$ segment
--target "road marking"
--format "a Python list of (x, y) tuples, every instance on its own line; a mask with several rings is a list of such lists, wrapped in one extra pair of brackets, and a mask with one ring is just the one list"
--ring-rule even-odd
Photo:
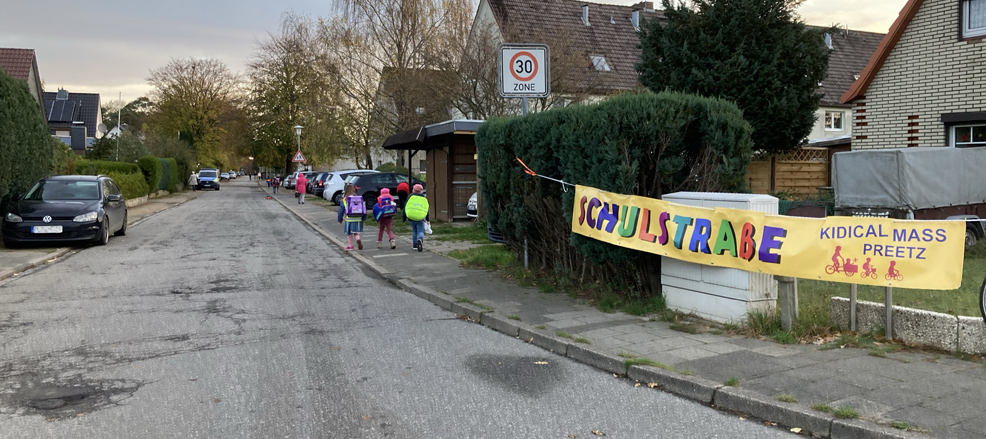
[(390, 254), (371, 256), (374, 258), (397, 257), (395, 256), (406, 256), (409, 254), (405, 253), (392, 253), (394, 254)]

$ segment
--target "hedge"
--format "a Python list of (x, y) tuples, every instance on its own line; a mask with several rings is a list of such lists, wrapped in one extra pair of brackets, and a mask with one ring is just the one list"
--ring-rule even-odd
[(133, 173), (142, 173), (137, 164), (109, 161), (102, 161), (81, 159), (75, 161), (75, 173), (81, 175), (99, 175), (103, 174), (107, 175), (111, 173), (122, 173), (126, 174)]
[(612, 192), (658, 198), (664, 193), (678, 191), (745, 191), (744, 175), (751, 156), (750, 127), (734, 103), (717, 99), (670, 92), (656, 94), (648, 92), (616, 96), (598, 104), (557, 109), (522, 117), (490, 120), (481, 126), (476, 135), (481, 185), (488, 209), (488, 221), (503, 234), (514, 251), (519, 253), (527, 241), (531, 259), (547, 268), (590, 275), (605, 282), (617, 282), (631, 291), (657, 294), (660, 289), (660, 257), (623, 248), (571, 233), (574, 191), (564, 192), (558, 183), (527, 176), (514, 158), (519, 158), (539, 174)]
[(149, 190), (155, 192), (160, 189), (163, 173), (163, 166), (160, 160), (157, 157), (150, 155), (139, 158), (138, 163), (139, 167), (145, 178)]
[(160, 161), (163, 168), (162, 181), (158, 188), (171, 192), (175, 192), (177, 189), (177, 185), (179, 182), (178, 162), (173, 158), (161, 158)]
[(141, 197), (148, 194), (148, 187), (143, 175), (139, 172), (133, 173), (109, 172), (106, 175), (112, 179), (122, 191), (124, 196), (127, 200)]
[(4, 70), (0, 68), (0, 211), (6, 212), (14, 197), (25, 192), (37, 180), (50, 173), (52, 166), (53, 148), (47, 125), (38, 102), (31, 94), (26, 82), (9, 76)]

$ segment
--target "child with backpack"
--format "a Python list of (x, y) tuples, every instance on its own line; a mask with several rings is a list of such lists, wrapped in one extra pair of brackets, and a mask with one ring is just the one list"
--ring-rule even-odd
[(377, 248), (382, 248), (382, 239), (385, 229), (389, 237), (391, 250), (396, 248), (396, 243), (392, 229), (392, 225), (393, 219), (396, 214), (397, 208), (388, 188), (381, 188), (381, 194), (377, 197), (377, 202), (373, 207), (374, 217), (379, 225)]
[(363, 198), (356, 195), (355, 187), (348, 183), (344, 189), (344, 197), (338, 212), (337, 219), (339, 223), (345, 222), (344, 228), (348, 241), (348, 246), (343, 249), (346, 251), (350, 251), (354, 249), (353, 244), (354, 235), (359, 250), (363, 250), (363, 245), (361, 241), (360, 236), (363, 230), (363, 223), (366, 217), (366, 210)]
[(415, 184), (413, 187), (413, 193), (407, 198), (403, 212), (405, 220), (409, 220), (412, 228), (412, 239), (413, 245), (419, 252), (423, 252), (423, 245), (424, 229), (425, 225), (428, 221), (428, 214), (430, 207), (427, 198), (422, 194), (423, 188), (421, 184)]

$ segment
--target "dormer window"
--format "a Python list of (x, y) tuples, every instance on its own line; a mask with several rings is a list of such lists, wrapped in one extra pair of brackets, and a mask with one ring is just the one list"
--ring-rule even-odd
[(611, 68), (607, 62), (604, 56), (591, 56), (592, 62), (594, 67), (597, 71), (610, 72)]
[(962, 21), (963, 37), (973, 37), (986, 35), (986, 0), (963, 0)]

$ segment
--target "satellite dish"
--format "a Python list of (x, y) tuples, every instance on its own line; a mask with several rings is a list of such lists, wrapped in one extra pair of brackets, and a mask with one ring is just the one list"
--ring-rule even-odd
[(106, 125), (102, 123), (100, 123), (97, 127), (97, 131), (100, 133), (105, 134), (107, 131)]

